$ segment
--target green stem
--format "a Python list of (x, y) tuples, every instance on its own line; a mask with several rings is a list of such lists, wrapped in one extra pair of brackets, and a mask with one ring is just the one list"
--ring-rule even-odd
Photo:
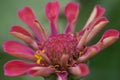
[(56, 80), (56, 75), (49, 75), (51, 76), (44, 77), (44, 80)]
[[(67, 78), (67, 80), (83, 80), (83, 79), (77, 76), (70, 74), (69, 74)], [(51, 75), (43, 78), (45, 79), (43, 80), (57, 80), (57, 76), (54, 74)]]
[(77, 76), (70, 74), (68, 76), (68, 80), (81, 80), (81, 78)]

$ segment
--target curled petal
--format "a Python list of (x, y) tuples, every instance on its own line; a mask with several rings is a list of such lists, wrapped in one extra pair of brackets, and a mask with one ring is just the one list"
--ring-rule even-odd
[(103, 17), (98, 17), (100, 18), (97, 18), (92, 21), (84, 28), (77, 34), (80, 36), (82, 36), (87, 29), (89, 29), (89, 34), (90, 32), (95, 26), (96, 25), (101, 21)]
[(17, 26), (12, 26), (12, 27), (10, 31), (11, 32), (16, 32), (21, 33), (32, 38), (32, 35), (26, 30), (20, 26), (19, 26), (15, 25)]
[(51, 31), (51, 35), (55, 35), (58, 34), (58, 22), (57, 21), (60, 10), (60, 6), (58, 1), (53, 1), (55, 2), (49, 2), (47, 3), (45, 11), (46, 11), (46, 15), (50, 23)]
[(98, 52), (112, 44), (116, 41), (118, 40), (119, 36), (119, 32), (117, 30), (111, 29), (109, 30), (108, 30), (104, 33), (102, 37), (98, 43), (92, 46), (88, 47), (84, 53), (84, 55), (83, 55), (78, 58), (78, 62), (83, 62), (87, 60), (97, 54)]
[(19, 76), (24, 74), (32, 67), (36, 65), (34, 64), (32, 64), (24, 62), (20, 60), (14, 60), (7, 62), (4, 66), (4, 74), (7, 76)]
[(112, 44), (117, 40), (118, 40), (120, 32), (119, 34), (119, 31), (112, 29), (108, 29), (110, 30), (105, 31), (102, 37), (98, 43), (95, 45), (97, 45), (102, 48), (102, 49), (107, 47)]
[(91, 14), (84, 28), (85, 28), (95, 19), (100, 17), (104, 15), (105, 9), (100, 6), (101, 5), (96, 5)]
[(9, 53), (9, 54), (17, 57), (26, 59), (31, 60), (35, 60), (34, 53), (34, 51), (32, 49), (25, 45), (19, 42), (15, 41), (7, 41), (3, 44), (3, 48), (5, 52)]
[(74, 67), (70, 67), (69, 69), (70, 73), (71, 73), (80, 77), (83, 77), (88, 75), (89, 73), (89, 69), (87, 65), (82, 63), (77, 65)]
[(86, 49), (82, 56), (81, 55), (78, 59), (78, 62), (84, 62), (88, 60), (90, 58), (97, 54), (100, 50), (98, 46), (94, 45), (92, 46), (91, 46), (87, 48)]
[(93, 16), (95, 16), (95, 18), (96, 18), (104, 15), (105, 11), (106, 10), (99, 5), (96, 5), (95, 8), (97, 10), (93, 11), (93, 14), (97, 14)]
[(57, 73), (58, 79), (56, 80), (67, 80), (68, 73), (66, 72), (62, 72), (64, 73)]
[(33, 76), (47, 76), (51, 74), (55, 71), (55, 68), (48, 66), (50, 67), (33, 67), (28, 71), (28, 75)]
[(85, 42), (86, 45), (89, 41), (90, 43), (90, 39), (91, 41), (95, 35), (105, 26), (108, 22), (107, 18), (103, 17), (99, 18), (99, 19), (95, 24), (93, 28), (90, 32)]
[(36, 42), (33, 38), (31, 34), (23, 28), (20, 26), (13, 26), (10, 31), (10, 33), (16, 37), (20, 38), (22, 40), (28, 44), (34, 47), (34, 48), (38, 48), (38, 46)]
[[(107, 19), (104, 17), (100, 17), (94, 20), (88, 25), (87, 26), (85, 29), (81, 30), (78, 34), (80, 41), (79, 39), (79, 43), (77, 47), (78, 48), (80, 49), (81, 46), (84, 46), (97, 34), (95, 33), (98, 33), (100, 29), (103, 29), (101, 28), (105, 25), (100, 25), (103, 23), (99, 24), (101, 23), (99, 22), (106, 21), (107, 24)], [(93, 30), (94, 32), (92, 32)], [(94, 30), (95, 30), (96, 31), (94, 31)], [(90, 34), (91, 34), (91, 35), (90, 36)], [(83, 45), (83, 44), (84, 44), (85, 45)]]
[(44, 28), (41, 23), (37, 20), (36, 19), (34, 23), (36, 28), (40, 33), (44, 41), (46, 41), (48, 37), (47, 34), (46, 30)]
[(68, 24), (66, 28), (65, 33), (73, 33), (75, 26), (75, 25), (79, 11), (79, 4), (74, 2), (69, 2), (66, 6), (64, 12), (65, 15), (68, 21)]
[(33, 31), (38, 39), (39, 39), (41, 42), (42, 38), (38, 31), (34, 25), (34, 20), (35, 22), (36, 18), (34, 14), (34, 13), (31, 8), (27, 6), (27, 7), (24, 8), (18, 11), (18, 15), (21, 20), (29, 26), (30, 26), (31, 30), (33, 30)]
[(80, 50), (81, 49), (85, 46), (86, 45), (84, 45), (87, 37), (88, 37), (90, 30), (89, 28), (86, 28), (84, 31), (80, 32), (80, 37), (81, 37), (78, 43), (77, 48), (78, 49)]

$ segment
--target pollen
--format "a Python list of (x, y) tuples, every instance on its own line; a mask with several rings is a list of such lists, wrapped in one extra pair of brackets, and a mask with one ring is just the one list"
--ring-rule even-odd
[(83, 53), (83, 51), (80, 51), (79, 54), (80, 57)]
[(54, 71), (57, 73), (65, 73), (66, 71), (65, 70), (61, 71), (59, 70)]
[(56, 73), (60, 73), (62, 71), (56, 70), (55, 71)]
[(82, 49), (79, 53), (79, 56), (82, 56), (84, 53), (87, 47), (86, 45), (83, 49), (83, 51)]
[(59, 65), (55, 65), (55, 67), (59, 67)]
[(43, 49), (42, 52), (43, 53), (46, 51)]
[(70, 64), (66, 64), (66, 66), (70, 67), (71, 65)]
[(42, 59), (43, 59), (42, 56), (40, 56), (37, 52), (35, 55), (36, 60), (37, 58), (36, 63), (39, 64), (40, 64)]

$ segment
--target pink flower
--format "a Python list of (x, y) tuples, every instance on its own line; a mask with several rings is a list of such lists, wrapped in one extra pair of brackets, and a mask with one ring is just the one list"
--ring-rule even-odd
[(69, 73), (80, 77), (84, 77), (88, 75), (89, 74), (89, 70), (87, 64), (84, 63), (89, 59), (105, 48), (109, 46), (119, 39), (119, 31), (112, 29), (106, 30), (101, 39), (95, 44), (88, 46), (88, 44), (108, 22), (107, 18), (103, 16), (105, 11), (106, 10), (99, 5), (96, 5), (91, 14), (86, 24), (81, 31), (75, 34), (74, 31), (75, 26), (79, 11), (79, 9), (80, 5), (78, 3), (74, 2), (69, 2), (66, 6), (64, 10), (64, 13), (68, 22), (68, 23), (65, 30), (63, 34), (59, 34), (58, 23), (58, 18), (60, 10), (60, 6), (59, 2), (56, 0), (52, 2), (48, 2), (45, 9), (47, 18), (48, 18), (50, 24), (51, 32), (49, 35), (44, 28), (39, 21), (38, 21), (31, 8), (27, 7), (24, 8), (18, 11), (18, 15), (21, 20), (30, 27), (33, 32), (34, 33), (36, 38), (35, 38), (26, 30), (20, 26), (16, 25), (15, 25), (11, 28), (10, 33), (14, 36), (24, 41), (26, 44), (19, 42), (11, 40), (7, 41), (3, 44), (3, 47), (4, 51), (13, 56), (31, 61), (32, 62), (25, 62), (21, 60), (16, 60), (8, 61), (4, 66), (4, 74), (7, 76), (18, 76), (26, 74), (30, 76), (48, 76), (51, 74), (56, 74), (57, 78), (57, 80), (67, 80)]

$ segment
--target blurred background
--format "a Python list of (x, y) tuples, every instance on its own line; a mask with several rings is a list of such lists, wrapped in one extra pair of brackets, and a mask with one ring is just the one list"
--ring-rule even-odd
[[(20, 40), (16, 38), (9, 34), (9, 31), (12, 25), (20, 25), (24, 27), (28, 30), (30, 31), (27, 25), (21, 22), (17, 15), (17, 11), (25, 6), (29, 6), (33, 9), (36, 14), (37, 18), (41, 21), (42, 25), (49, 31), (49, 24), (47, 19), (46, 18), (44, 8), (45, 8), (45, 4), (49, 1), (53, 1), (51, 0), (0, 0), (0, 80), (44, 80), (43, 78), (39, 77), (34, 77), (32, 78), (27, 76), (11, 77), (4, 76), (3, 69), (3, 65), (8, 61), (14, 59), (18, 59), (7, 54), (4, 51), (3, 53), (2, 46), (3, 42), (7, 40)], [(102, 51), (97, 55), (95, 57), (91, 58), (89, 64), (91, 74), (88, 76), (83, 80), (120, 80), (120, 38), (116, 43), (106, 49)], [(106, 9), (106, 11), (105, 15), (109, 20), (110, 21), (105, 28), (101, 30), (101, 31), (94, 39), (90, 44), (93, 44), (97, 42), (100, 38), (105, 30), (112, 28), (116, 29), (120, 31), (120, 0), (73, 0), (80, 3), (81, 5), (80, 10), (80, 14), (79, 14), (76, 28), (76, 32), (77, 32), (83, 27), (89, 16), (92, 10), (96, 4), (99, 4)], [(59, 0), (61, 5), (61, 10), (59, 20), (60, 33), (61, 31), (62, 33), (66, 25), (66, 19), (63, 13), (66, 3), (70, 1), (71, 0)]]

